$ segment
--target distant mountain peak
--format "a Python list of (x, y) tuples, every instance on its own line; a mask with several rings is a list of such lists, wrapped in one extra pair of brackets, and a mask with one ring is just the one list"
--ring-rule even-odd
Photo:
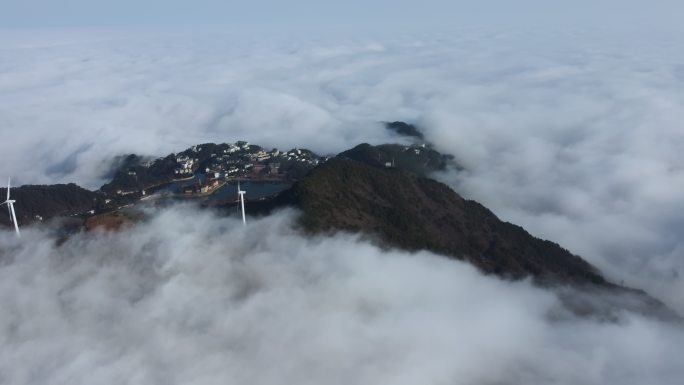
[(426, 144), (414, 145), (387, 144), (377, 145), (371, 145), (366, 143), (362, 143), (349, 150), (343, 152), (338, 155), (338, 158), (351, 159), (374, 167), (397, 168), (412, 172), (419, 175), (424, 176), (428, 175), (436, 171), (443, 171), (449, 166), (459, 169), (460, 167), (454, 162), (454, 157), (450, 155), (442, 154)]
[(395, 121), (393, 122), (385, 122), (384, 124), (387, 129), (393, 131), (402, 136), (413, 137), (422, 140), (424, 139), (424, 135), (415, 125), (407, 123), (400, 121)]

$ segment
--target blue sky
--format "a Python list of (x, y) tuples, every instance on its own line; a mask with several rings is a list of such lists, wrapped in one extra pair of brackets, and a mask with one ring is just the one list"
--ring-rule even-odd
[(265, 26), (294, 28), (303, 27), (346, 26), (350, 27), (369, 26), (420, 28), (437, 26), (512, 25), (560, 24), (628, 27), (633, 25), (676, 26), (684, 8), (681, 2), (670, 0), (644, 2), (635, 0), (580, 0), (564, 3), (540, 0), (505, 1), (501, 0), (426, 0), (422, 1), (408, 0), (353, 0), (341, 2), (306, 0), (287, 1), (264, 0), (241, 1), (197, 0), (149, 0), (144, 2), (131, 0), (112, 1), (94, 0), (2, 0), (0, 4), (0, 26), (15, 28), (122, 26), (215, 25)]

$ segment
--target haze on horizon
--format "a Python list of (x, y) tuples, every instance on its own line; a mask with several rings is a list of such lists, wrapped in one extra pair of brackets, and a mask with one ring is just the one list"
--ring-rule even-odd
[(428, 0), (424, 1), (402, 0), (353, 0), (342, 2), (324, 2), (312, 0), (300, 0), (285, 2), (275, 0), (233, 1), (207, 0), (153, 0), (142, 2), (132, 0), (110, 1), (69, 0), (65, 1), (37, 0), (28, 1), (2, 0), (0, 18), (0, 28), (109, 27), (213, 26), (287, 30), (302, 28), (324, 29), (334, 27), (350, 30), (361, 27), (374, 27), (393, 30), (429, 30), (437, 27), (445, 28), (483, 26), (496, 27), (506, 26), (525, 27), (541, 25), (546, 26), (629, 28), (680, 27), (679, 17), (684, 11), (683, 3), (673, 0), (656, 0), (647, 4), (638, 0), (581, 0), (570, 2), (553, 2), (541, 0), (523, 0), (514, 2), (502, 0)]

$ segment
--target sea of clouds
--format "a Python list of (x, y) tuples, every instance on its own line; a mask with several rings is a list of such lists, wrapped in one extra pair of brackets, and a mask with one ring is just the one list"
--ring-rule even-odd
[(58, 247), (49, 227), (25, 230), (21, 241), (8, 232), (0, 234), (0, 384), (52, 384), (75, 383), (106, 384), (379, 384), (678, 384), (684, 374), (681, 362), (684, 328), (625, 312), (616, 323), (571, 316), (552, 293), (532, 286), (528, 281), (510, 282), (483, 276), (471, 265), (424, 252), (414, 254), (378, 248), (351, 235), (303, 237), (291, 228), (293, 212), (283, 212), (242, 225), (236, 218), (220, 218), (191, 206), (175, 206), (153, 214), (150, 220), (119, 232), (76, 235)]
[[(378, 122), (397, 119), (417, 123), (439, 150), (453, 154), (465, 170), (436, 176), (466, 197), (480, 201), (505, 220), (524, 226), (533, 234), (557, 242), (598, 266), (612, 281), (643, 289), (684, 315), (684, 157), (680, 154), (684, 144), (684, 35), (652, 32), (476, 30), (423, 34), (378, 33), (362, 36), (299, 34), (266, 37), (242, 32), (58, 31), (11, 32), (0, 36), (0, 178), (11, 175), (19, 184), (73, 182), (95, 189), (103, 183), (112, 158), (125, 152), (160, 156), (200, 143), (245, 140), (268, 147), (306, 147), (323, 154), (339, 152), (361, 142), (380, 143), (396, 140)], [(2, 233), (2, 299), (1, 332), (0, 373), (13, 382), (46, 382), (48, 377), (67, 380), (87, 372), (111, 383), (131, 372), (139, 383), (210, 382), (231, 374), (241, 383), (323, 382), (490, 383), (674, 383), (683, 374), (673, 361), (682, 354), (681, 332), (659, 323), (628, 315), (620, 325), (578, 320), (551, 324), (545, 318), (557, 299), (524, 283), (510, 284), (482, 277), (466, 266), (428, 256), (385, 253), (350, 237), (309, 240), (281, 229), (279, 217), (257, 222), (259, 236), (236, 231), (232, 223), (204, 216), (191, 225), (172, 210), (135, 232), (77, 237), (56, 252), (47, 234), (27, 229), (29, 242), (18, 244)]]

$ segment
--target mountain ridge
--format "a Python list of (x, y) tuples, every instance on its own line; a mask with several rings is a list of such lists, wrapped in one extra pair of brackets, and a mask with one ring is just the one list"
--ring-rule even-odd
[[(513, 280), (531, 278), (538, 285), (556, 287), (571, 286), (591, 292), (597, 289), (614, 297), (607, 306), (618, 310), (632, 307), (643, 313), (646, 308), (669, 319), (681, 319), (662, 304), (641, 291), (620, 286), (610, 282), (591, 264), (556, 243), (534, 237), (521, 227), (501, 220), (491, 211), (476, 201), (464, 199), (448, 186), (428, 177), (432, 172), (458, 166), (450, 155), (441, 154), (426, 143), (409, 145), (387, 144), (374, 146), (364, 143), (323, 162), (310, 163), (307, 174), (273, 198), (248, 204), (248, 213), (261, 214), (288, 206), (298, 208), (297, 226), (305, 232), (315, 234), (342, 232), (361, 234), (381, 246), (411, 251), (427, 250), (446, 257), (470, 263), (486, 274)], [(121, 194), (109, 188), (91, 192), (74, 184), (45, 186), (22, 186), (12, 190), (21, 224), (54, 216), (81, 216), (84, 221), (83, 227), (90, 230), (101, 226), (114, 230), (129, 221), (141, 220), (141, 216), (119, 215), (119, 209), (139, 201), (145, 195), (139, 192)], [(212, 152), (225, 151), (228, 145), (204, 144), (185, 150), (207, 155), (197, 155), (201, 165), (212, 165)], [(147, 166), (141, 166), (142, 158), (132, 155), (121, 159), (119, 176), (136, 175), (136, 167), (150, 167), (155, 161), (147, 160)], [(589, 300), (578, 301), (575, 296), (570, 303), (577, 313), (596, 313)], [(161, 159), (160, 165), (168, 174), (179, 162), (170, 155)], [(295, 156), (312, 157), (304, 150), (298, 150)], [(113, 217), (91, 215), (112, 212)], [(624, 296), (634, 297), (634, 301), (623, 301)], [(0, 223), (8, 225), (9, 221), (0, 219)]]
[[(399, 169), (373, 167), (354, 160), (335, 158), (316, 168), (304, 179), (274, 199), (274, 207), (282, 205), (293, 205), (302, 211), (299, 222), (303, 229), (312, 232), (322, 232), (337, 230), (374, 234), (391, 244), (411, 251), (428, 250), (460, 259), (465, 259), (487, 272), (519, 279), (530, 274), (543, 277), (545, 270), (539, 263), (539, 250), (544, 250), (560, 257), (567, 270), (567, 278), (583, 275), (594, 283), (605, 283), (604, 279), (585, 261), (554, 243), (533, 237), (520, 226), (501, 221), (488, 209), (475, 201), (463, 199), (445, 184)], [(502, 254), (503, 248), (521, 257), (519, 266)], [(534, 240), (534, 244), (525, 249), (518, 245), (509, 243), (517, 239)], [(555, 272), (560, 278), (561, 270), (549, 270)]]
[[(256, 210), (266, 212), (283, 207), (291, 206), (298, 209), (297, 225), (308, 234), (331, 234), (339, 231), (363, 235), (382, 247), (395, 248), (412, 252), (427, 250), (446, 257), (470, 263), (485, 274), (515, 280), (530, 278), (537, 285), (553, 289), (566, 307), (576, 314), (598, 317), (605, 320), (618, 321), (620, 312), (627, 310), (671, 321), (682, 322), (682, 318), (662, 303), (641, 290), (621, 286), (609, 281), (593, 265), (554, 242), (534, 237), (521, 227), (501, 220), (493, 213), (478, 202), (462, 198), (447, 185), (404, 170), (378, 167), (346, 158), (334, 158), (312, 170), (308, 176)], [(569, 295), (568, 287), (574, 288)]]

